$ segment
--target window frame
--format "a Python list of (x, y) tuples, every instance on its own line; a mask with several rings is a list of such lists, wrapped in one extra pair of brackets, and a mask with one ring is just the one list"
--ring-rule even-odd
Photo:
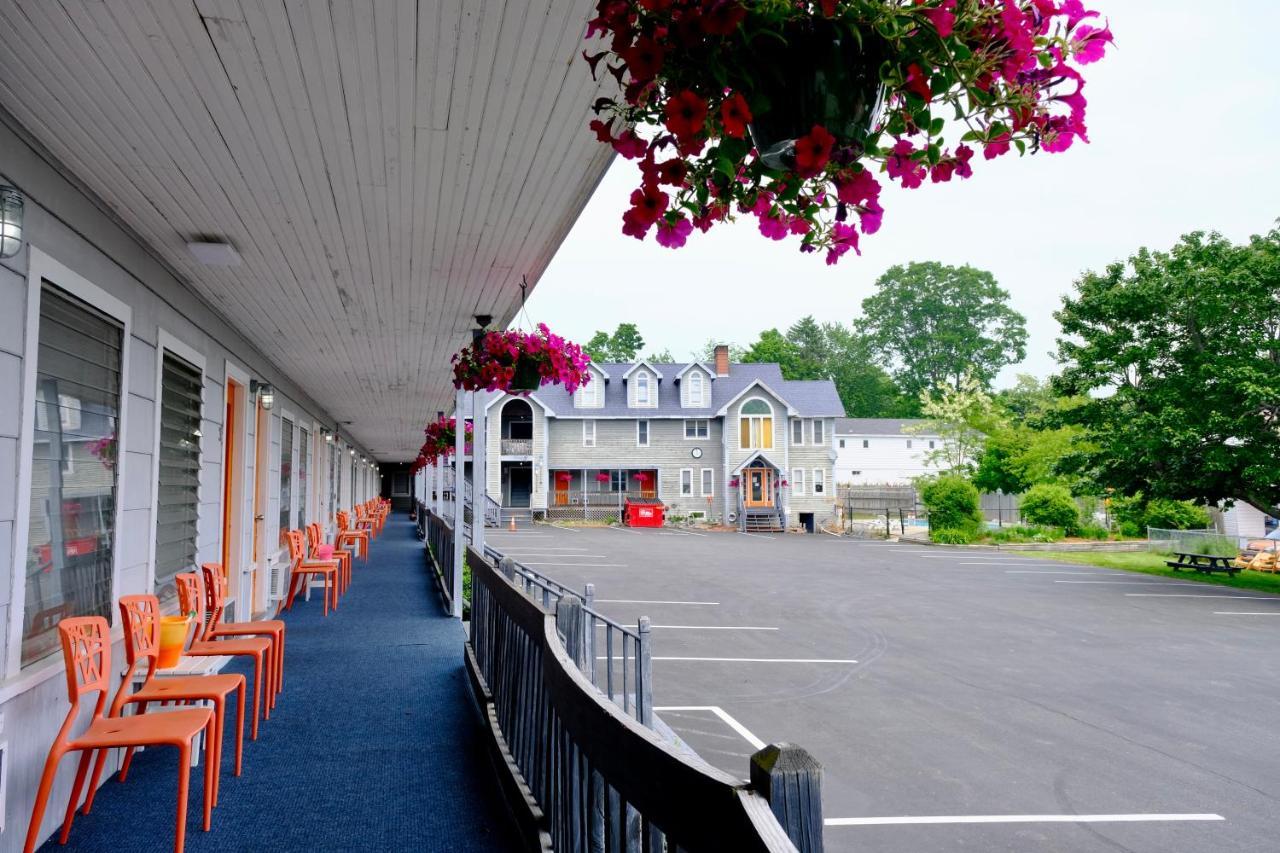
[[(790, 418), (791, 430), (791, 445), (797, 447), (805, 445), (805, 440), (804, 420), (800, 418)], [(797, 439), (797, 432), (799, 436)]]
[(801, 468), (793, 468), (791, 474), (792, 474), (790, 484), (793, 496), (805, 496), (805, 469)]
[(869, 449), (869, 440), (867, 439), (863, 439), (862, 442), (862, 448), (865, 449)]
[[(649, 419), (642, 418), (636, 420), (636, 447), (649, 447), (651, 438), (651, 427)], [(642, 424), (643, 426), (643, 442), (641, 439)]]
[[(593, 448), (596, 446), (597, 434), (596, 419), (583, 419), (582, 424), (582, 446), (585, 448)], [(591, 433), (588, 438), (588, 431)]]
[[(709, 440), (710, 432), (710, 419), (702, 418), (690, 418), (683, 421), (684, 435), (685, 440), (694, 441), (704, 441)], [(697, 425), (702, 424), (704, 434), (699, 435)], [(694, 434), (690, 436), (689, 432), (691, 423), (694, 427)]]
[[(704, 467), (700, 469), (699, 478), (699, 488), (701, 497), (714, 497), (714, 468), (708, 467)], [(707, 477), (709, 474), (711, 478), (711, 488), (707, 489)]]
[[(689, 386), (688, 403), (690, 408), (703, 408), (706, 406), (704, 393), (705, 377), (700, 369), (694, 367), (689, 374)], [(695, 386), (697, 390), (696, 397), (694, 393)]]
[[(737, 408), (739, 450), (770, 450), (774, 448), (774, 436), (776, 411), (773, 405), (765, 398), (758, 396), (753, 396), (740, 402)], [(742, 429), (744, 421), (750, 422), (757, 419), (761, 421), (760, 432), (760, 442), (756, 443), (751, 440), (751, 433), (754, 431), (749, 423), (747, 443), (743, 443)], [(745, 406), (755, 401), (759, 401), (765, 404), (769, 409), (769, 414), (751, 413), (744, 413)], [(766, 434), (764, 427), (764, 419), (768, 419), (767, 443), (763, 440)]]
[[(289, 465), (289, 497), (288, 516), (289, 526), (278, 528), (278, 550), (287, 549), (287, 543), (284, 538), (284, 530), (297, 528), (294, 512), (294, 507), (296, 492), (297, 458), (298, 452), (297, 430), (299, 429), (299, 420), (296, 414), (286, 409), (280, 408), (278, 419), (271, 418), (272, 426), (278, 428), (278, 435), (280, 450), (276, 451), (276, 461), (283, 462), (284, 425), (287, 419), (291, 427)], [(279, 472), (276, 478), (277, 494), (277, 525), (283, 517), (284, 503), (283, 488), (284, 484), (283, 473)], [(355, 502), (353, 495), (353, 507)]]
[[(635, 402), (637, 407), (647, 407), (651, 405), (652, 394), (651, 393), (652, 378), (647, 370), (642, 369), (636, 372)], [(643, 396), (640, 394), (643, 388)]]
[[(29, 543), (40, 311), (42, 282), (47, 281), (121, 324), (120, 409), (117, 419), (117, 480), (112, 537), (111, 599), (116, 601), (121, 571), (123, 525), (119, 522), (124, 509), (124, 484), (128, 466), (128, 453), (125, 449), (129, 423), (130, 368), (132, 348), (132, 308), (34, 246), (28, 244), (26, 323), (24, 329), (22, 395), (19, 404), (20, 425), (17, 452), (17, 484), (13, 533), (14, 555), (26, 554)], [(26, 581), (25, 560), (9, 560), (10, 602), (4, 677), (12, 678), (26, 672), (36, 683), (64, 672), (64, 665), (59, 655), (53, 654), (33, 661), (24, 668), (21, 664), (22, 630), (26, 605)], [(115, 638), (120, 630), (116, 608), (110, 608), (107, 618)]]
[[(204, 435), (206, 420), (206, 402), (203, 398), (204, 383), (208, 378), (206, 358), (203, 354), (189, 346), (161, 327), (158, 331), (156, 353), (155, 409), (153, 423), (153, 453), (151, 479), (152, 491), (152, 501), (150, 523), (150, 540), (146, 584), (149, 594), (156, 594), (156, 567), (159, 500), (160, 440), (163, 375), (163, 358), (166, 350), (201, 372), (202, 396), (200, 415), (201, 433), (199, 444), (200, 468), (202, 476), (206, 465), (206, 439)], [(202, 499), (203, 476), (197, 484), (196, 558), (199, 562), (199, 548), (202, 537), (204, 517)], [(225, 399), (225, 383), (221, 399)], [(222, 427), (225, 433), (225, 423)]]
[(826, 471), (822, 468), (814, 468), (811, 472), (810, 488), (812, 496), (821, 496), (825, 497), (827, 493), (826, 488)]
[[(681, 468), (679, 472), (679, 483), (678, 492), (680, 497), (690, 497), (694, 496), (693, 487), (694, 482), (693, 478), (694, 468)], [(688, 479), (686, 484), (686, 474)]]
[(825, 443), (825, 424), (822, 418), (815, 418), (811, 420), (811, 425), (810, 429), (812, 440), (811, 442), (812, 446), (823, 446)]

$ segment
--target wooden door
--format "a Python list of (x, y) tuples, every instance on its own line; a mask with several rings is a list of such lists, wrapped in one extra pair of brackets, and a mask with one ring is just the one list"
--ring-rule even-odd
[(745, 470), (746, 484), (746, 492), (744, 498), (744, 506), (751, 508), (773, 506), (772, 491), (772, 470), (765, 468), (753, 468)]
[(554, 503), (555, 506), (569, 506), (569, 481), (556, 476), (555, 480)]

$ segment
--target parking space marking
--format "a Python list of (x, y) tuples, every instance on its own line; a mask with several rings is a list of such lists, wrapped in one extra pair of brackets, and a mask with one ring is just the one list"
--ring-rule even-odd
[(1274, 596), (1257, 596), (1226, 594), (1205, 594), (1183, 593), (1124, 593), (1128, 597), (1170, 597), (1193, 598), (1220, 598), (1244, 600), (1270, 600), (1280, 603), (1280, 597)]
[(1224, 611), (1220, 612), (1214, 612), (1214, 615), (1227, 615), (1250, 616), (1275, 616), (1280, 615), (1280, 611), (1258, 612), (1237, 612)]
[(557, 529), (575, 533), (576, 534), (582, 532), (573, 528), (553, 523), (550, 523), (549, 526)]
[(627, 564), (591, 563), (580, 563), (548, 562), (544, 561), (536, 562), (521, 561), (523, 565), (528, 566), (576, 567), (599, 567), (626, 568)]
[(757, 538), (763, 538), (771, 540), (776, 537), (755, 533), (750, 533), (743, 531), (738, 531), (739, 535), (747, 536)]
[(744, 631), (778, 631), (779, 627), (747, 626), (709, 626), (687, 625), (654, 625), (649, 626), (654, 629), (687, 630), (721, 630)]
[(765, 748), (766, 743), (758, 738), (719, 706), (665, 706), (652, 708), (656, 712), (681, 712), (704, 711), (713, 713), (757, 750)]
[(1005, 570), (1009, 574), (1034, 574), (1057, 575), (1089, 575), (1093, 576), (1106, 575), (1114, 575), (1114, 572), (1092, 572), (1070, 571), (1037, 570), (1031, 569), (1029, 570)]
[(980, 824), (1003, 823), (1074, 823), (1129, 822), (1208, 821), (1225, 821), (1223, 816), (1211, 813), (1195, 814), (1096, 814), (1078, 815), (1074, 814), (1044, 815), (961, 815), (838, 818), (829, 818), (824, 821), (825, 826), (854, 826), (920, 824)]
[(503, 556), (507, 556), (517, 559), (520, 557), (547, 558), (606, 559), (610, 555), (602, 554), (585, 554), (562, 552), (536, 552), (513, 551), (511, 552), (505, 552)]
[[(779, 658), (739, 658), (717, 657), (653, 656), (650, 660), (657, 661), (719, 662), (770, 663), (828, 664), (857, 664), (858, 660), (846, 659), (801, 659)], [(599, 656), (597, 660), (608, 660), (607, 656)]]
[(1191, 582), (1162, 581), (1158, 580), (1146, 581), (1117, 581), (1107, 580), (1103, 581), (1083, 580), (1055, 580), (1054, 583), (1069, 584), (1102, 584), (1125, 585), (1157, 585), (1170, 586), (1203, 587), (1203, 584)]
[(597, 599), (593, 602), (597, 604), (606, 603), (631, 604), (685, 605), (695, 605), (718, 606), (721, 602), (703, 601), (652, 600)]

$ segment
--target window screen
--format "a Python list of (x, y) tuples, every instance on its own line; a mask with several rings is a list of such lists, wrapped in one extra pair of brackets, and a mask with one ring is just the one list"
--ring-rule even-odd
[(59, 620), (72, 616), (111, 616), (114, 530), (116, 518), (117, 469), (123, 334), (122, 326), (46, 281), (40, 295), (34, 434), (21, 661), (23, 667), (57, 652), (60, 647), (56, 626)]
[(286, 533), (290, 528), (290, 515), (292, 495), (292, 468), (293, 434), (294, 424), (290, 419), (281, 417), (280, 459), (279, 534), (279, 541), (282, 546), (286, 544)]
[(200, 371), (182, 359), (165, 351), (162, 361), (155, 572), (156, 594), (163, 603), (176, 598), (175, 574), (196, 568), (200, 467), (200, 428), (202, 405), (202, 376)]
[(310, 433), (306, 430), (299, 430), (298, 478), (296, 510), (297, 527), (304, 528), (308, 520), (308, 500), (309, 488), (308, 484), (310, 445)]

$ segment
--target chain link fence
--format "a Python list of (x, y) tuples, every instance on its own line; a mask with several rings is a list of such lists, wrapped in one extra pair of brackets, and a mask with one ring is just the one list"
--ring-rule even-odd
[(1268, 551), (1274, 554), (1280, 550), (1280, 540), (1224, 534), (1211, 530), (1177, 530), (1148, 528), (1147, 533), (1151, 551), (1165, 554), (1188, 553), (1228, 557), (1243, 555), (1251, 556)]

